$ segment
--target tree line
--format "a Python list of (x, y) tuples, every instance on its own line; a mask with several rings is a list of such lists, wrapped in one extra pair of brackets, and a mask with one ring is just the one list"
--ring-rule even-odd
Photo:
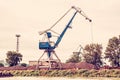
[[(84, 61), (88, 63), (93, 64), (96, 68), (100, 68), (101, 67), (105, 64), (105, 60), (109, 60), (108, 61), (110, 64), (110, 66), (115, 67), (120, 67), (120, 36), (118, 37), (113, 37), (108, 40), (108, 43), (106, 48), (104, 52), (102, 52), (103, 48), (101, 44), (96, 44), (94, 43), (88, 44), (83, 48), (83, 52), (81, 53), (82, 52), (74, 54), (66, 61), (67, 63), (70, 62), (77, 63), (82, 61), (80, 54), (82, 54), (83, 60)], [(107, 63), (106, 64), (107, 66)]]
[[(104, 65), (106, 59), (107, 60), (109, 61), (111, 66), (114, 67), (120, 67), (120, 36), (117, 37), (113, 37), (108, 40), (108, 42), (107, 46), (105, 50), (105, 52), (102, 52), (103, 49), (102, 44), (98, 44), (94, 43), (88, 44), (83, 48), (83, 52), (73, 54), (67, 61), (66, 59), (66, 63), (73, 62), (73, 63), (77, 63), (83, 61), (87, 62), (88, 63), (92, 64), (97, 68), (98, 68)], [(6, 61), (9, 65), (10, 66), (15, 66), (19, 64), (20, 64), (20, 63), (22, 60), (23, 56), (22, 54), (15, 51), (9, 51), (5, 54), (7, 55)], [(82, 54), (83, 60), (82, 59), (80, 55), (81, 54)], [(21, 64), (24, 66), (26, 66), (26, 64)], [(0, 64), (1, 67), (3, 65), (1, 64)]]

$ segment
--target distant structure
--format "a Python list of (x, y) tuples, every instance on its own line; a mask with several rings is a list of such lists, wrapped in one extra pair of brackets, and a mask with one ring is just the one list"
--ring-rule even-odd
[(16, 34), (17, 42), (16, 48), (16, 52), (19, 52), (19, 39), (20, 35), (18, 34)]

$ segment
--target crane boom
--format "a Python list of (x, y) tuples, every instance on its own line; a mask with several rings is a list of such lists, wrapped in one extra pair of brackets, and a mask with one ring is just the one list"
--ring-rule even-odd
[(65, 33), (70, 26), (70, 25), (75, 17), (77, 13), (77, 11), (76, 11), (70, 20), (65, 28), (61, 34), (58, 38), (54, 46), (54, 48), (59, 44), (63, 37)]
[(85, 15), (85, 14), (81, 9), (74, 6), (70, 7), (76, 10), (76, 11), (70, 20), (65, 28), (61, 34), (58, 38), (54, 46), (54, 49), (57, 45), (58, 47), (58, 45), (62, 39), (65, 33), (70, 26), (70, 25), (78, 12), (79, 13), (84, 17), (87, 18), (85, 19), (90, 21), (88, 22), (92, 22), (92, 20)]

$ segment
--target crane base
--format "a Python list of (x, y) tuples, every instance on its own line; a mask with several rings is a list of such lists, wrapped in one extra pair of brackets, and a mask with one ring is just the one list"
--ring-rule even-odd
[[(45, 55), (44, 54), (48, 53), (45, 51), (44, 52), (40, 58), (38, 60), (38, 64), (36, 68), (37, 69), (61, 69), (61, 66), (62, 68), (61, 62), (59, 58), (55, 52), (56, 51), (52, 51), (51, 54), (52, 54), (51, 57), (46, 58), (48, 59), (43, 59), (41, 58)], [(57, 59), (53, 59), (53, 54), (56, 58)]]

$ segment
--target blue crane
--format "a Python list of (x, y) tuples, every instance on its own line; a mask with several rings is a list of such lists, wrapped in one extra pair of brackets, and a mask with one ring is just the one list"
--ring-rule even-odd
[[(77, 13), (80, 13), (84, 18), (85, 16), (85, 19), (89, 20), (90, 23), (92, 20), (88, 18), (85, 14), (80, 8), (72, 6), (71, 9), (70, 9), (57, 21), (51, 28), (44, 31), (45, 32), (39, 33), (41, 34), (45, 33), (47, 37), (48, 41), (43, 42), (45, 41), (40, 41), (39, 44), (39, 49), (44, 50), (45, 50), (45, 53), (46, 51), (49, 58), (50, 58), (52, 53), (53, 51), (54, 53), (54, 49), (58, 46), (62, 39), (64, 35), (68, 28), (70, 28), (70, 26), (75, 17)], [(58, 37), (53, 46), (52, 44), (51, 46), (50, 39), (52, 37), (52, 33), (50, 31), (52, 27), (54, 27), (65, 15), (72, 9), (76, 10), (75, 11), (73, 15), (68, 23), (62, 32)]]
[[(83, 16), (88, 20), (91, 22), (92, 20), (88, 18), (80, 8), (75, 8), (77, 7), (71, 6), (73, 7), (71, 8), (76, 10), (72, 17), (66, 26), (63, 31), (58, 38), (54, 45), (52, 47), (49, 41), (47, 42), (39, 42), (39, 49), (43, 49), (48, 52), (49, 58), (51, 55), (51, 51), (53, 51), (58, 45), (61, 41), (65, 33), (70, 26), (77, 13), (79, 13)], [(51, 32), (47, 31), (45, 31), (47, 35), (47, 37), (48, 39), (52, 37), (52, 36)], [(65, 14), (66, 15), (70, 10)], [(50, 30), (49, 28), (48, 30)]]
[[(49, 42), (40, 42), (39, 45), (39, 49), (45, 49), (48, 53), (49, 58), (51, 56), (51, 52), (56, 48), (61, 41), (65, 33), (70, 26), (70, 25), (74, 18), (77, 13), (77, 10), (72, 17), (63, 31), (58, 38), (54, 45), (55, 46), (51, 46)], [(49, 38), (53, 37), (52, 36), (50, 32), (47, 32), (47, 37)]]

